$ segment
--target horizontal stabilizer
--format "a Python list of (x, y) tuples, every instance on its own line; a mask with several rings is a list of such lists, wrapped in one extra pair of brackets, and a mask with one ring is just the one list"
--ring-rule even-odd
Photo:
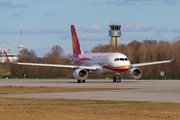
[(69, 60), (73, 60), (69, 58), (64, 58), (56, 57), (47, 57), (49, 58), (60, 59)]

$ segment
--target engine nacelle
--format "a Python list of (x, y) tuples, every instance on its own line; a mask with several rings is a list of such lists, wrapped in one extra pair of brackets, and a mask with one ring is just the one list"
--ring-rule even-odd
[(132, 68), (130, 69), (129, 69), (127, 73), (130, 78), (135, 79), (139, 79), (142, 75), (142, 71), (138, 68)]
[(88, 76), (88, 72), (84, 69), (76, 69), (73, 73), (74, 78), (76, 78), (78, 80), (85, 80)]

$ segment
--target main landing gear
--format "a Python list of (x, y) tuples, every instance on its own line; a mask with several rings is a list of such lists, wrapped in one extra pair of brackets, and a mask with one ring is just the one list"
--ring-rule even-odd
[(77, 83), (85, 83), (85, 80), (77, 80)]
[(117, 73), (115, 77), (113, 77), (113, 82), (119, 82), (120, 83), (121, 82), (121, 78), (120, 73)]

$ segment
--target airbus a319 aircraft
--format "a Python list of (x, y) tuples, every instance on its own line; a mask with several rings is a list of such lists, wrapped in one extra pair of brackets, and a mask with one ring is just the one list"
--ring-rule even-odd
[(103, 74), (116, 73), (116, 75), (117, 76), (113, 77), (113, 82), (121, 82), (121, 80), (120, 73), (128, 71), (127, 72), (128, 76), (133, 79), (137, 79), (141, 77), (142, 75), (142, 71), (138, 68), (136, 67), (141, 66), (151, 65), (155, 64), (168, 63), (174, 60), (173, 51), (172, 52), (171, 60), (161, 61), (151, 62), (143, 63), (131, 64), (127, 56), (121, 53), (83, 53), (82, 49), (81, 49), (77, 35), (75, 29), (74, 25), (71, 25), (72, 42), (73, 50), (73, 55), (72, 55), (68, 58), (58, 58), (61, 59), (67, 59), (71, 61), (75, 65), (68, 65), (50, 64), (30, 63), (25, 63), (17, 62), (14, 64), (23, 65), (43, 66), (49, 67), (64, 68), (72, 69), (74, 78), (76, 78), (78, 83), (84, 83), (89, 74)]

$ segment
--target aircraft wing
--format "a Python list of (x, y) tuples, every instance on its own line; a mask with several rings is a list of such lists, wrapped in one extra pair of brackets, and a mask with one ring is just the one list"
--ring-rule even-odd
[(164, 63), (168, 63), (174, 60), (173, 50), (171, 50), (171, 60), (159, 61), (153, 62), (139, 63), (135, 64), (131, 64), (132, 67), (144, 66), (149, 65), (160, 64)]
[(79, 68), (90, 70), (95, 70), (98, 68), (91, 66), (80, 66), (70, 65), (66, 65), (52, 64), (48, 64), (34, 63), (27, 63), (15, 62), (11, 62), (18, 65), (26, 65), (35, 66), (40, 67), (38, 66), (50, 67), (63, 68), (67, 68), (71, 69), (76, 68), (74, 69)]
[(132, 64), (130, 65), (134, 67), (143, 66), (150, 65), (159, 64), (171, 62), (173, 60), (168, 60), (164, 61), (160, 61), (152, 62), (142, 63)]

